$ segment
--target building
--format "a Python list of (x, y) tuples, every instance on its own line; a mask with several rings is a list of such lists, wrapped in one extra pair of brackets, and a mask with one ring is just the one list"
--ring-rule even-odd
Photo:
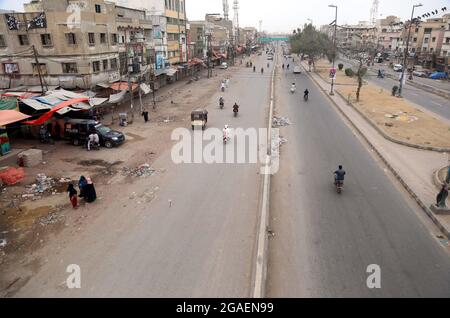
[(400, 23), (401, 21), (399, 17), (393, 16), (389, 16), (384, 19), (378, 19), (376, 24), (377, 32), (377, 48), (379, 52), (393, 53), (398, 51), (399, 47), (399, 42), (402, 32), (403, 27)]
[(354, 47), (358, 47), (362, 45), (370, 43), (376, 45), (377, 43), (377, 36), (376, 27), (369, 23), (364, 21), (362, 21), (355, 25), (344, 25), (338, 28), (336, 32), (336, 36), (337, 46), (342, 49), (348, 49)]

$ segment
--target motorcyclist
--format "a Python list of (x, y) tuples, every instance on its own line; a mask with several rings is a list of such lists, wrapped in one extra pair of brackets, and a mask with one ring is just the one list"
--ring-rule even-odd
[(290, 66), (290, 64), (287, 65), (287, 70), (289, 70)]
[(261, 68), (261, 74), (265, 73), (264, 72), (264, 68)]
[(282, 64), (282, 68), (284, 71), (285, 67), (285, 64)]
[(219, 104), (222, 108), (224, 105), (224, 98), (221, 96), (219, 99)]
[(340, 182), (343, 184), (344, 182), (345, 177), (346, 173), (344, 169), (343, 171), (343, 166), (341, 165), (339, 165), (338, 170), (337, 169), (334, 173), (335, 177), (335, 183)]
[(239, 110), (239, 106), (236, 102), (233, 106), (233, 111), (234, 113), (238, 113)]
[(295, 92), (296, 90), (296, 84), (294, 83), (292, 83), (291, 88), (291, 92)]
[(309, 93), (308, 89), (305, 89), (304, 94), (304, 98), (305, 100), (308, 99), (309, 95)]
[(256, 66), (253, 66), (253, 72), (257, 71), (256, 70)]
[(221, 85), (221, 91), (224, 92), (225, 90), (225, 82), (222, 82)]
[(226, 141), (230, 139), (230, 133), (229, 126), (227, 125), (225, 125), (223, 129), (223, 137), (224, 141)]

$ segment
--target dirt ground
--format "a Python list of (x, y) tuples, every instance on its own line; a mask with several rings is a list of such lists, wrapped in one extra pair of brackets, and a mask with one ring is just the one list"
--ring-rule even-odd
[[(385, 133), (395, 139), (409, 143), (427, 147), (450, 148), (450, 126), (428, 113), (421, 111), (419, 107), (408, 101), (391, 96), (391, 93), (373, 84), (365, 82), (361, 90), (360, 102), (356, 102), (356, 92), (357, 86), (356, 77), (350, 77), (346, 76), (344, 71), (338, 71), (335, 83), (337, 91), (348, 100), (350, 98), (351, 102)], [(330, 65), (328, 61), (322, 60), (316, 61), (316, 71), (325, 81), (330, 82), (329, 77), (329, 71)]]
[[(180, 81), (162, 88), (157, 92), (157, 108), (153, 109), (151, 96), (142, 100), (150, 114), (150, 122), (146, 123), (137, 112), (133, 124), (126, 127), (119, 127), (117, 120), (111, 125), (111, 117), (107, 115), (102, 122), (112, 128), (124, 132), (127, 141), (120, 147), (89, 152), (82, 148), (70, 145), (63, 141), (57, 141), (55, 145), (43, 145), (35, 140), (12, 140), (12, 148), (21, 149), (38, 148), (44, 151), (44, 163), (32, 168), (25, 168), (26, 178), (17, 185), (0, 188), (0, 194), (0, 296), (11, 296), (14, 290), (26, 283), (23, 278), (36, 271), (39, 266), (34, 256), (50, 240), (61, 240), (62, 230), (77, 233), (82, 232), (83, 227), (90, 218), (103, 212), (105, 202), (110, 202), (121, 194), (122, 189), (142, 179), (132, 171), (146, 163), (150, 166), (160, 155), (172, 145), (170, 136), (173, 129), (181, 127), (190, 128), (190, 112), (194, 109), (205, 107), (204, 103), (219, 89), (222, 78), (227, 77), (232, 80), (233, 66), (226, 70), (213, 69), (213, 78), (207, 79), (205, 70), (201, 74), (199, 80), (190, 83), (186, 80)], [(85, 203), (81, 200), (79, 208), (75, 210), (71, 207), (66, 190), (70, 180), (76, 184), (81, 175), (92, 178), (96, 188), (98, 200), (92, 204)], [(42, 173), (53, 180), (53, 186), (42, 193), (29, 193), (30, 186), (36, 182), (37, 173)], [(152, 171), (147, 177), (151, 178), (153, 173), (162, 175), (165, 171)], [(153, 193), (146, 190), (147, 199), (151, 200)], [(122, 110), (129, 108), (125, 105)]]

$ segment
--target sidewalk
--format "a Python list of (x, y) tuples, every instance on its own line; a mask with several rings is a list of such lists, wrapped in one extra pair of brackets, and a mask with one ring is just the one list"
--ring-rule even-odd
[(342, 98), (338, 95), (332, 96), (329, 95), (329, 84), (316, 74), (311, 72), (307, 72), (308, 68), (307, 64), (302, 62), (303, 69), (325, 93), (342, 114), (351, 122), (373, 149), (371, 150), (377, 153), (396, 177), (410, 194), (445, 235), (450, 239), (450, 216), (444, 215), (435, 215), (430, 211), (429, 206), (434, 203), (438, 191), (433, 180), (435, 171), (447, 165), (448, 159), (446, 154), (423, 150), (416, 149), (394, 143), (387, 140), (383, 137), (356, 111)]

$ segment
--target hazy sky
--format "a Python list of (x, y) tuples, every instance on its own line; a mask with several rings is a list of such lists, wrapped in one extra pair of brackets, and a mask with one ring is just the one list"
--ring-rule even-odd
[[(369, 20), (370, 14), (370, 10), (373, 0), (259, 0), (240, 0), (240, 25), (259, 27), (259, 20), (263, 20), (263, 29), (274, 32), (291, 32), (291, 30), (308, 22), (307, 19), (311, 19), (314, 25), (328, 24), (334, 20), (334, 9), (327, 7), (332, 3), (338, 6), (338, 24), (353, 23), (360, 21)], [(412, 5), (422, 2), (424, 6), (416, 9), (416, 16), (426, 12), (446, 6), (450, 10), (450, 0), (379, 0), (379, 16), (384, 17), (388, 15), (395, 15), (399, 16), (403, 19), (410, 19)], [(206, 13), (222, 13), (222, 0), (186, 0), (188, 19), (195, 20), (203, 19)], [(0, 9), (6, 9), (22, 11), (25, 0), (0, 0)], [(234, 15), (232, 10), (233, 0), (228, 0), (230, 7), (230, 18)]]

